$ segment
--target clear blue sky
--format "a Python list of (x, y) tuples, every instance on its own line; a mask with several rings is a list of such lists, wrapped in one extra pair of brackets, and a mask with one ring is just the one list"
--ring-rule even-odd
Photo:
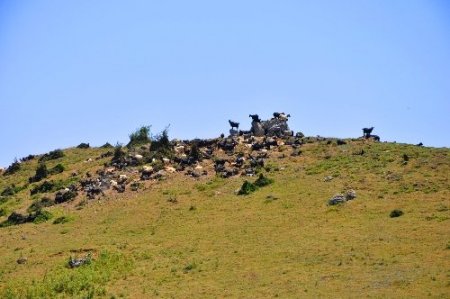
[(250, 126), (249, 113), (256, 113), (267, 119), (275, 110), (291, 113), (290, 128), (311, 135), (342, 137), (356, 137), (362, 135), (361, 127), (373, 126), (382, 140), (412, 143), (423, 142), (426, 146), (449, 147), (450, 141), (450, 2), (444, 0), (302, 1), (231, 1), (81, 1), (29, 1), (1, 0), (0, 5), (0, 166), (7, 166), (13, 159), (88, 142), (95, 145), (128, 141), (128, 134), (142, 125), (152, 125), (152, 132), (157, 133), (170, 124), (170, 138), (214, 137), (229, 130), (227, 119), (239, 121), (244, 129)]

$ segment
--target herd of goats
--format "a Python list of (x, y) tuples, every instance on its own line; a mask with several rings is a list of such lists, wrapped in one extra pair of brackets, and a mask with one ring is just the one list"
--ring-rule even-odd
[[(116, 154), (117, 148), (113, 151), (108, 151), (95, 159), (99, 160), (108, 157), (112, 157), (103, 167), (94, 174), (86, 173), (77, 183), (57, 192), (53, 202), (57, 204), (73, 200), (82, 191), (88, 199), (93, 199), (111, 189), (121, 193), (128, 188), (133, 191), (139, 190), (143, 185), (143, 181), (164, 179), (171, 173), (181, 173), (194, 178), (205, 176), (212, 172), (217, 176), (224, 178), (240, 175), (245, 176), (254, 176), (260, 168), (265, 166), (265, 161), (270, 156), (270, 151), (281, 146), (291, 150), (290, 156), (297, 156), (301, 154), (300, 147), (306, 142), (323, 141), (327, 139), (320, 137), (305, 137), (301, 132), (295, 133), (289, 129), (288, 122), (290, 115), (276, 112), (270, 120), (261, 120), (257, 114), (251, 114), (251, 130), (239, 130), (239, 123), (229, 120), (230, 128), (230, 133), (227, 137), (223, 134), (217, 138), (210, 139), (176, 140), (168, 141), (168, 155), (151, 155), (149, 144), (133, 148), (119, 157)], [(363, 138), (379, 141), (379, 137), (371, 134), (374, 128), (363, 128)], [(342, 145), (347, 142), (338, 138), (335, 143)], [(78, 177), (79, 173), (75, 172), (71, 176)], [(88, 162), (93, 160), (88, 158)]]
[[(99, 195), (104, 195), (106, 190), (112, 189), (120, 193), (124, 192), (129, 187), (132, 191), (137, 191), (143, 181), (164, 179), (168, 174), (178, 172), (194, 178), (208, 175), (208, 170), (213, 171), (218, 177), (227, 178), (238, 175), (247, 176), (254, 176), (260, 167), (264, 167), (265, 161), (268, 157), (271, 150), (282, 145), (292, 148), (291, 156), (298, 156), (301, 152), (300, 147), (303, 143), (313, 140), (325, 140), (320, 137), (306, 137), (300, 132), (294, 134), (287, 124), (290, 115), (283, 113), (274, 113), (271, 119), (262, 121), (257, 114), (249, 115), (252, 119), (251, 129), (247, 131), (239, 130), (239, 123), (229, 120), (230, 128), (230, 134), (227, 138), (223, 133), (219, 138), (186, 140), (171, 140), (170, 146), (173, 153), (171, 157), (162, 157), (149, 161), (145, 161), (145, 152), (149, 151), (148, 147), (143, 146), (130, 151), (127, 156), (114, 160), (114, 158), (102, 169), (98, 171), (96, 176), (86, 173), (87, 177), (80, 181), (80, 188), (74, 185), (57, 193), (57, 201), (61, 202), (65, 192), (72, 192), (83, 191), (90, 200)], [(371, 138), (379, 142), (379, 137), (371, 134), (373, 128), (363, 129), (365, 139)], [(337, 143), (341, 145), (347, 142), (338, 138)], [(111, 151), (105, 155), (112, 155)], [(106, 157), (104, 154), (98, 158)]]

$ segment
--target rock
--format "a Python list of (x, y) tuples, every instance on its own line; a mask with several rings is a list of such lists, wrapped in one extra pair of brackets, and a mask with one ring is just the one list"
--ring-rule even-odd
[(27, 257), (20, 257), (17, 261), (18, 264), (23, 264), (27, 263)]
[(252, 124), (251, 132), (252, 132), (254, 136), (261, 137), (265, 135), (265, 131), (261, 122), (257, 122), (253, 121)]
[(324, 182), (328, 182), (332, 180), (333, 178), (333, 176), (327, 176), (324, 178)]
[(329, 206), (330, 205), (335, 205), (340, 204), (345, 202), (346, 200), (344, 196), (345, 195), (339, 194), (338, 194), (334, 196), (328, 201)]
[(352, 189), (348, 190), (345, 194), (345, 198), (348, 202), (348, 200), (352, 200), (356, 198), (356, 191)]

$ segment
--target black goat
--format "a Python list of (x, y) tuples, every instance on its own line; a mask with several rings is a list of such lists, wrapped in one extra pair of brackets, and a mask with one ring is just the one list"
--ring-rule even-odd
[(290, 116), (290, 114), (287, 114), (287, 116), (284, 112), (278, 113), (280, 112), (274, 112), (273, 114), (274, 118), (278, 118), (280, 119), (287, 120)]
[(370, 127), (372, 128), (365, 128), (361, 129), (363, 130), (363, 135), (367, 138), (369, 138), (371, 133), (372, 133), (372, 132), (374, 128), (375, 127)]
[(249, 117), (251, 117), (253, 122), (261, 122), (261, 119), (260, 119), (258, 114), (249, 114)]
[(229, 120), (229, 123), (232, 129), (234, 128), (238, 129), (239, 128), (239, 124), (240, 123), (236, 122)]

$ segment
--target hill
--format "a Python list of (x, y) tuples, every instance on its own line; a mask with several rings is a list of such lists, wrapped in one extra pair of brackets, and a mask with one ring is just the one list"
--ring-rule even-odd
[[(165, 132), (151, 140), (139, 139), (128, 147), (111, 147), (91, 148), (87, 145), (52, 152), (46, 155), (28, 157), (2, 174), (0, 181), (0, 241), (0, 298), (80, 297), (135, 298), (155, 297), (170, 298), (187, 298), (238, 297), (242, 298), (357, 297), (422, 297), (447, 298), (450, 291), (450, 149), (430, 148), (404, 144), (377, 142), (371, 139), (339, 139), (296, 136), (270, 137), (239, 136), (206, 140), (169, 141)], [(356, 198), (335, 205), (328, 202), (334, 195), (348, 193), (356, 194)], [(86, 261), (84, 265), (72, 268), (67, 265), (70, 258)]]

